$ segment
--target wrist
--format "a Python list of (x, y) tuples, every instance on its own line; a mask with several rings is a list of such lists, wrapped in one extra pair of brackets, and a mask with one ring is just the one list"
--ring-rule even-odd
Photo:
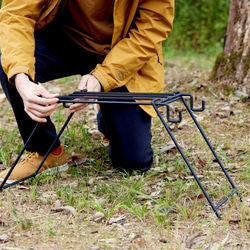
[(29, 80), (28, 74), (27, 76), (25, 73), (19, 73), (15, 75), (14, 78), (14, 83), (16, 84), (23, 83), (21, 82), (25, 81)]

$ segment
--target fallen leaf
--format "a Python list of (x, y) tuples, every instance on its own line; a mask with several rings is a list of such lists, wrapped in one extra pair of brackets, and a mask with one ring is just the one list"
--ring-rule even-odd
[(140, 239), (136, 241), (134, 247), (134, 249), (139, 249), (137, 250), (141, 249), (144, 249), (146, 247), (145, 242), (145, 240), (144, 239)]
[(69, 214), (75, 215), (75, 209), (73, 207), (69, 206), (63, 206), (65, 207), (60, 207), (51, 209), (52, 211), (57, 212), (64, 212), (65, 211), (67, 213), (71, 213)]
[(70, 164), (71, 163), (73, 163), (77, 165), (80, 165), (84, 163), (89, 159), (83, 156), (75, 155), (74, 154), (71, 158)]
[(178, 128), (178, 127), (177, 123), (173, 123), (170, 127), (169, 125), (170, 130), (174, 130)]
[(56, 200), (54, 204), (54, 206), (56, 209), (62, 206), (61, 202), (62, 203), (60, 200)]
[(10, 241), (12, 237), (12, 233), (6, 233), (8, 234), (4, 234), (0, 235), (0, 242), (6, 242)]
[(220, 244), (216, 243), (214, 243), (210, 250), (217, 250), (221, 249), (221, 248)]
[(93, 250), (100, 250), (101, 248), (99, 246), (95, 245), (93, 246), (92, 246), (88, 249)]
[(189, 126), (191, 126), (190, 120), (191, 121), (190, 119), (187, 120), (183, 120), (179, 123), (178, 128), (179, 129), (180, 129), (186, 125)]
[(77, 181), (73, 181), (75, 182), (72, 182), (64, 184), (60, 184), (60, 186), (64, 187), (69, 186), (70, 188), (74, 188), (78, 186), (78, 182)]
[(115, 238), (112, 238), (108, 239), (101, 239), (97, 241), (99, 242), (112, 243), (116, 242), (117, 239)]
[(196, 119), (199, 123), (201, 121), (205, 118), (202, 116), (197, 116)]
[(237, 89), (236, 95), (239, 97), (247, 97), (250, 96), (246, 93), (242, 91), (238, 90)]
[(202, 159), (198, 156), (195, 160), (195, 162), (196, 164), (202, 166), (200, 167), (205, 167), (207, 164), (207, 160), (203, 159)]
[(192, 87), (198, 82), (199, 78), (195, 78), (189, 85), (191, 87)]
[(29, 231), (26, 233), (24, 233), (24, 235), (30, 238), (34, 235)]
[(102, 134), (97, 130), (98, 131), (92, 132), (92, 139), (95, 140), (100, 140), (102, 138)]
[(88, 131), (89, 134), (97, 133), (102, 134), (98, 131), (100, 130), (94, 129), (89, 128)]
[(90, 220), (95, 221), (99, 220), (105, 217), (104, 213), (100, 212), (96, 212), (93, 216), (90, 217)]
[(199, 194), (197, 199), (197, 203), (203, 202), (206, 198), (206, 196), (202, 193), (203, 194)]
[(89, 236), (85, 233), (83, 232), (78, 235), (80, 236)]
[(116, 223), (120, 221), (125, 219), (127, 217), (125, 215), (118, 217), (115, 218), (113, 217), (109, 219), (111, 220), (107, 221), (107, 225), (113, 225), (111, 224)]
[(160, 152), (163, 153), (169, 151), (174, 148), (176, 147), (176, 146), (173, 141), (168, 142), (166, 145), (165, 145), (160, 148)]
[(159, 198), (159, 197), (162, 192), (163, 191), (154, 191), (156, 192), (152, 192), (150, 195), (150, 197), (155, 198)]
[(53, 197), (56, 197), (56, 193), (52, 191), (48, 192), (44, 192), (41, 194), (41, 198), (45, 199)]
[(129, 238), (133, 240), (137, 239), (141, 237), (141, 234), (139, 234), (131, 233), (129, 236)]

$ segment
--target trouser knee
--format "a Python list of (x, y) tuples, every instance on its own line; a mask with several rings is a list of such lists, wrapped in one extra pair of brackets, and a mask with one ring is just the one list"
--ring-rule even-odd
[[(128, 171), (138, 170), (144, 172), (145, 172), (151, 168), (153, 161), (153, 151), (149, 144), (148, 146), (148, 150), (143, 150), (143, 154), (135, 152), (127, 152), (126, 154), (122, 154), (114, 153), (110, 155), (112, 160), (113, 167), (117, 169), (120, 169)], [(140, 149), (138, 149), (138, 152), (140, 152)]]
[(153, 160), (153, 151), (151, 145), (152, 134), (151, 133), (151, 117), (143, 111), (139, 106), (133, 105), (126, 105), (106, 104), (102, 105), (97, 117), (99, 130), (109, 138), (110, 149), (109, 154), (112, 160), (113, 167), (128, 170), (136, 170), (147, 171), (151, 167)]

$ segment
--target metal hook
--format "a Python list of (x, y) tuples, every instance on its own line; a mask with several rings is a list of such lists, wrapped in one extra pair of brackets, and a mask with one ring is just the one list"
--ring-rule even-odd
[(179, 110), (179, 119), (177, 120), (171, 119), (170, 116), (170, 110), (169, 112), (170, 108), (168, 104), (166, 104), (167, 112), (167, 120), (170, 122), (174, 123), (178, 123), (182, 121), (182, 111)]
[(67, 104), (68, 103), (63, 103), (64, 108), (69, 108), (71, 106), (67, 105)]
[(190, 97), (190, 107), (192, 111), (197, 112), (201, 112), (205, 110), (205, 102), (206, 101), (202, 100), (202, 108), (200, 109), (194, 108), (193, 105), (193, 96), (190, 94), (187, 95)]

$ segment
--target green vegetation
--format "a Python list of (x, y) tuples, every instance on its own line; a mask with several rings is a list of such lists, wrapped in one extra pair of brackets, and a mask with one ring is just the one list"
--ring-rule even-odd
[(169, 38), (165, 43), (165, 45), (168, 49), (187, 50), (191, 49), (196, 50), (201, 53), (205, 53), (208, 48), (214, 48), (222, 47), (223, 45), (224, 36), (226, 33), (227, 24), (229, 11), (230, 1), (226, 0), (213, 0), (209, 1), (205, 0), (176, 0), (176, 11), (173, 30)]

